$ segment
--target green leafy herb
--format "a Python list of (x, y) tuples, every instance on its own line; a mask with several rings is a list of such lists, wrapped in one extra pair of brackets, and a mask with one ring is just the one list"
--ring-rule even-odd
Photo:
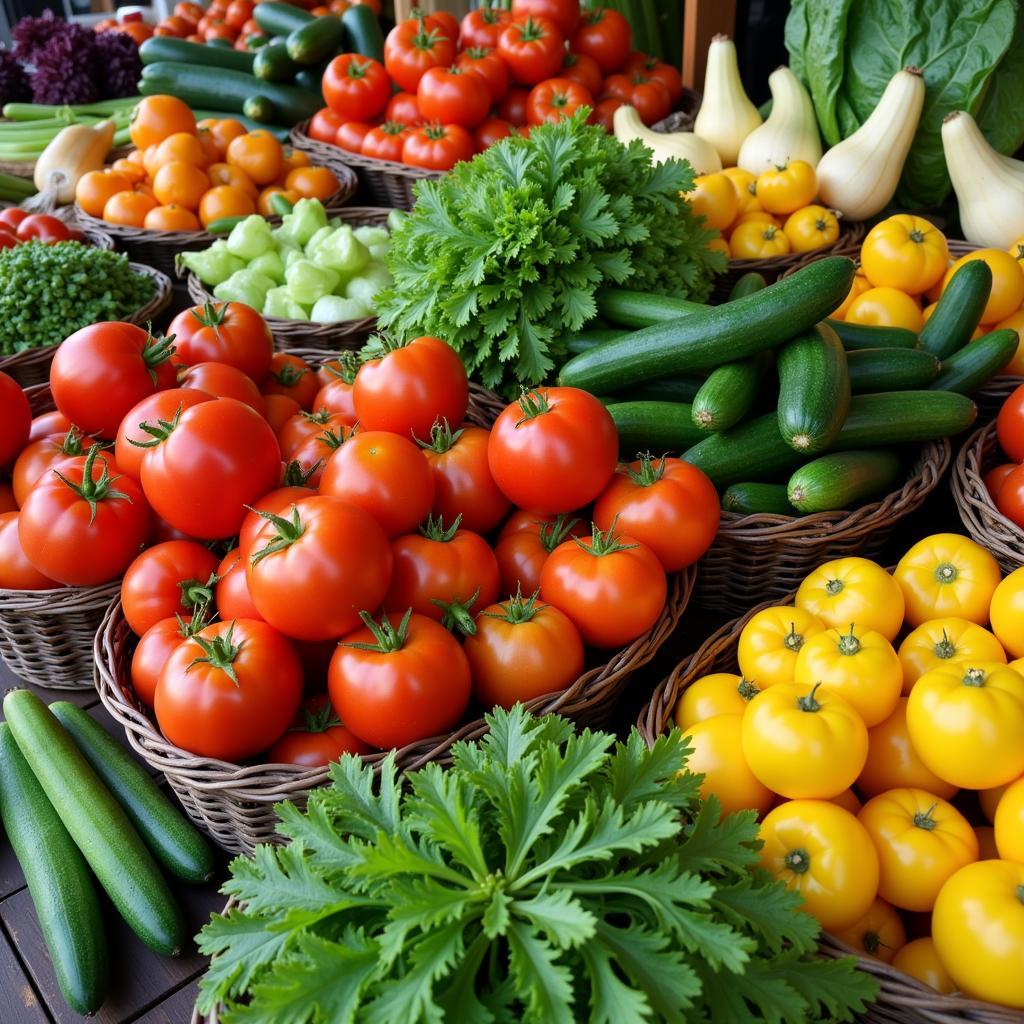
[(648, 749), (636, 731), (621, 745), (606, 733), (581, 731), (554, 715), (534, 719), (518, 706), (489, 716), (490, 733), (478, 743), (455, 745), (450, 771), (431, 764), (400, 779), (390, 754), (375, 777), (372, 768), (350, 755), (331, 767), (332, 785), (311, 795), (306, 813), (282, 804), (280, 832), (292, 841), (284, 847), (259, 847), (253, 859), (237, 858), (225, 888), (242, 906), (212, 920), (200, 935), (200, 948), (214, 958), (200, 989), (204, 1012), (223, 1002), (223, 1024), (324, 1024), (458, 1021), (462, 1024), (521, 1021), (536, 1024), (720, 1021), (850, 1021), (874, 995), (875, 983), (849, 962), (814, 959), (818, 924), (796, 909), (800, 899), (757, 868), (757, 827), (753, 811), (722, 818), (716, 800), (700, 803), (699, 776), (681, 772), (688, 752), (677, 730)]

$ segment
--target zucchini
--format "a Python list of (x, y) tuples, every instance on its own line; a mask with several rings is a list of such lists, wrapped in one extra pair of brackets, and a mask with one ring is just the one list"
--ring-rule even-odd
[(853, 396), (847, 417), (833, 446), (833, 450), (853, 450), (924, 441), (954, 436), (969, 428), (977, 418), (977, 407), (973, 401), (963, 395), (947, 391), (920, 390), (892, 392)]
[(927, 386), (932, 390), (954, 392), (966, 395), (976, 391), (1010, 362), (1018, 349), (1019, 337), (1016, 331), (1006, 328), (988, 333), (955, 353), (943, 361), (940, 374)]
[(293, 79), (300, 66), (290, 56), (285, 43), (273, 43), (260, 48), (255, 55), (252, 65), (252, 74), (261, 81), (280, 82), (288, 82)]
[(681, 298), (615, 288), (605, 288), (597, 293), (597, 303), (600, 314), (611, 322), (625, 327), (640, 328), (677, 319), (693, 313), (705, 313), (709, 309), (708, 305)]
[(182, 949), (187, 937), (183, 915), (154, 860), (118, 802), (100, 780), (65, 729), (36, 695), (26, 690), (12, 690), (4, 698), (3, 711), (23, 755), (91, 869), (125, 921), (148, 947), (163, 955), (174, 955)]
[(322, 97), (322, 85), (323, 71), (321, 67), (303, 67), (295, 73), (294, 81), (296, 85), (306, 89)]
[(899, 457), (891, 451), (876, 450), (872, 451), (850, 451), (822, 456), (796, 470), (791, 476), (787, 486), (788, 500), (803, 514), (848, 509), (869, 498), (891, 492), (902, 477)]
[(779, 430), (777, 413), (773, 412), (742, 423), (728, 431), (707, 436), (683, 454), (681, 458), (702, 470), (720, 490), (733, 484), (748, 481), (758, 482), (775, 481), (789, 473), (807, 460), (807, 456), (796, 451), (783, 440)]
[(827, 257), (810, 264), (757, 293), (717, 307), (707, 307), (704, 312), (648, 327), (575, 356), (562, 367), (559, 382), (599, 394), (611, 392), (653, 379), (701, 369), (711, 369), (727, 361), (734, 361), (773, 347), (811, 328), (846, 297), (854, 272), (854, 262), (844, 257)]
[(847, 353), (847, 359), (851, 388), (854, 394), (926, 388), (939, 374), (941, 365), (938, 359), (929, 352), (914, 349), (880, 348), (854, 350)]
[(721, 503), (723, 510), (743, 515), (764, 514), (794, 515), (796, 511), (788, 500), (786, 484), (744, 482), (731, 485), (722, 495)]
[(345, 50), (375, 59), (379, 62), (384, 63), (384, 37), (379, 20), (371, 6), (364, 4), (354, 4), (344, 11), (341, 18), (346, 40)]
[(214, 855), (208, 843), (159, 788), (145, 770), (85, 711), (70, 702), (60, 701), (50, 705), (50, 711), (65, 728), (102, 781), (118, 801), (160, 865), (171, 874), (188, 882), (200, 883), (210, 878), (215, 870)]
[(753, 406), (762, 387), (766, 361), (756, 356), (748, 359), (726, 364), (713, 370), (701, 386), (693, 400), (692, 409), (694, 424), (702, 431), (723, 431), (729, 429), (745, 417)]
[(691, 403), (706, 379), (696, 375), (660, 379), (641, 385), (613, 397), (612, 401), (654, 401)]
[(596, 329), (582, 331), (564, 340), (563, 344), (568, 352), (572, 354), (577, 354), (595, 347), (600, 344), (617, 338), (628, 332), (617, 329)]
[(296, 6), (288, 3), (272, 2), (264, 2), (256, 5), (252, 15), (261, 30), (271, 36), (287, 36), (292, 32), (315, 20), (314, 16)]
[(246, 73), (253, 73), (254, 54), (241, 51), (207, 46), (168, 36), (154, 36), (144, 41), (139, 48), (139, 55), (144, 66), (166, 61), (175, 61), (189, 64), (224, 68)]
[(849, 408), (851, 389), (845, 351), (837, 335), (827, 325), (821, 324), (786, 344), (778, 353), (777, 366), (780, 385), (778, 404), (778, 416), (780, 432), (784, 440), (798, 451), (811, 453), (825, 450), (837, 435)]
[(919, 334), (919, 346), (944, 360), (966, 346), (979, 323), (990, 295), (992, 284), (992, 273), (985, 260), (966, 261), (954, 274), (940, 296), (935, 308)]
[(243, 104), (243, 115), (259, 123), (272, 123), (276, 115), (276, 109), (271, 101), (263, 95), (254, 95), (248, 97)]
[(908, 329), (896, 327), (887, 327), (858, 324), (830, 318), (825, 321), (837, 334), (845, 349), (849, 351), (866, 348), (918, 348), (918, 339), (916, 334)]
[(312, 21), (294, 30), (289, 34), (286, 42), (287, 54), (296, 64), (306, 66), (318, 64), (332, 55), (342, 44), (345, 33), (339, 16), (327, 14), (316, 18)]
[(22, 869), (62, 996), (74, 1012), (90, 1016), (104, 1001), (108, 970), (107, 947), (98, 897), (87, 864), (23, 756), (8, 725), (0, 723), (0, 817), (13, 850)]
[(728, 296), (728, 302), (753, 294), (767, 287), (767, 282), (761, 274), (756, 272), (747, 272), (736, 280)]
[(607, 405), (619, 435), (620, 449), (630, 457), (640, 451), (651, 451), (660, 455), (667, 451), (679, 452), (691, 446), (702, 434), (693, 424), (691, 406), (685, 403), (658, 401), (633, 401), (623, 402), (616, 400)]

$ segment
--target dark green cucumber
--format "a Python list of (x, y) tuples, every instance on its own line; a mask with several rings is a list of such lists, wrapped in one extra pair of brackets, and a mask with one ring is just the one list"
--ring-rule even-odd
[(8, 725), (0, 723), (0, 819), (24, 875), (61, 992), (69, 1007), (79, 1014), (89, 1015), (98, 1010), (104, 999), (108, 972), (107, 947), (98, 897), (87, 864), (23, 756)]
[(208, 843), (159, 788), (147, 772), (85, 711), (70, 702), (61, 701), (50, 705), (50, 711), (65, 728), (96, 773), (121, 805), (160, 865), (174, 876), (198, 884), (211, 877), (215, 869), (214, 855)]
[(271, 36), (287, 36), (292, 32), (314, 21), (315, 17), (299, 7), (287, 3), (273, 2), (264, 2), (256, 5), (252, 15), (261, 30)]
[(290, 57), (286, 44), (278, 43), (273, 43), (260, 48), (254, 56), (252, 67), (252, 74), (261, 81), (280, 82), (288, 82), (292, 80), (301, 66)]
[(977, 418), (977, 405), (964, 395), (946, 391), (916, 390), (854, 396), (840, 434), (831, 447), (835, 450), (853, 450), (875, 447), (890, 447), (894, 445), (954, 436), (969, 428)]
[(904, 328), (857, 324), (829, 318), (825, 321), (837, 334), (845, 349), (849, 351), (867, 348), (918, 348), (918, 338), (913, 332)]
[(260, 123), (273, 123), (277, 115), (276, 107), (268, 98), (262, 95), (248, 96), (243, 105), (243, 115)]
[(877, 450), (873, 451), (850, 451), (822, 456), (796, 470), (789, 479), (787, 493), (790, 503), (803, 514), (849, 509), (869, 498), (888, 493), (894, 489), (901, 478), (901, 468), (898, 456), (890, 451)]
[(328, 14), (318, 17), (290, 33), (286, 42), (288, 56), (299, 65), (316, 65), (330, 56), (342, 45), (345, 34), (341, 19), (337, 16)]
[(139, 48), (139, 55), (144, 66), (164, 61), (177, 61), (191, 64), (225, 68), (247, 73), (252, 73), (254, 61), (254, 54), (241, 51), (207, 46), (168, 36), (154, 36), (144, 41)]
[(786, 484), (744, 482), (731, 485), (722, 495), (721, 502), (723, 510), (743, 515), (764, 514), (795, 515), (795, 510), (788, 500)]
[(989, 333), (956, 352), (943, 361), (940, 374), (928, 385), (931, 390), (956, 392), (966, 395), (978, 390), (1012, 360), (1018, 348), (1019, 338), (1017, 332), (1011, 329), (1001, 329)]
[(808, 456), (797, 452), (784, 441), (779, 431), (777, 414), (773, 412), (739, 424), (730, 431), (706, 436), (680, 457), (700, 468), (720, 491), (735, 483), (774, 481), (784, 477), (807, 460)]
[(728, 296), (728, 302), (753, 294), (764, 289), (767, 285), (765, 278), (758, 272), (747, 272), (736, 280)]
[(938, 359), (931, 353), (916, 349), (881, 348), (853, 350), (846, 354), (852, 392), (856, 394), (925, 388), (939, 375), (941, 365)]
[(691, 406), (685, 403), (657, 401), (634, 401), (626, 402), (614, 401), (607, 406), (618, 431), (621, 451), (629, 456), (641, 451), (649, 451), (658, 455), (668, 452), (680, 452), (692, 445), (703, 434), (693, 424)]
[(295, 74), (294, 81), (296, 85), (306, 89), (322, 97), (322, 85), (323, 71), (319, 65), (314, 67), (303, 67)]
[(600, 394), (621, 390), (645, 381), (701, 369), (711, 369), (728, 361), (735, 361), (776, 346), (811, 328), (844, 299), (854, 274), (854, 262), (844, 257), (827, 257), (810, 264), (757, 293), (717, 307), (707, 307), (705, 312), (648, 327), (574, 357), (561, 368), (560, 383)]
[(729, 429), (745, 417), (753, 406), (762, 388), (766, 362), (756, 356), (748, 359), (726, 364), (713, 370), (701, 386), (692, 402), (693, 423), (702, 431), (720, 432)]
[(967, 345), (980, 320), (990, 295), (992, 283), (992, 273), (985, 261), (980, 259), (967, 261), (958, 269), (944, 289), (932, 313), (919, 334), (919, 347), (944, 360)]
[(597, 293), (598, 312), (612, 323), (631, 328), (640, 328), (677, 319), (695, 313), (705, 314), (709, 309), (708, 305), (681, 298), (615, 288), (605, 288)]
[(596, 329), (583, 331), (566, 339), (564, 343), (567, 351), (574, 355), (588, 350), (606, 342), (617, 338), (628, 332), (617, 329)]
[(36, 695), (26, 690), (12, 690), (5, 696), (2, 709), (23, 755), (91, 869), (125, 921), (148, 947), (163, 955), (174, 955), (182, 949), (187, 937), (183, 915), (157, 865), (119, 803), (106, 788), (65, 729)]
[(846, 354), (837, 335), (826, 324), (820, 324), (789, 342), (778, 352), (777, 365), (780, 387), (778, 402), (779, 429), (783, 439), (797, 451), (811, 453), (826, 450), (837, 435), (849, 408), (851, 390)]
[(365, 4), (356, 4), (349, 7), (341, 16), (341, 21), (345, 31), (346, 51), (357, 53), (363, 56), (372, 58), (383, 64), (384, 58), (384, 37), (378, 17), (370, 6)]
[(706, 379), (698, 375), (688, 375), (651, 381), (614, 396), (613, 401), (658, 401), (678, 403), (691, 403)]

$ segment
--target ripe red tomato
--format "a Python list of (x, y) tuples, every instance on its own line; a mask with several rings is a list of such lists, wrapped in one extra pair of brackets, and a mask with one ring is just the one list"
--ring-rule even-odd
[(541, 571), (551, 553), (566, 540), (585, 535), (586, 529), (581, 520), (562, 514), (551, 516), (523, 511), (515, 511), (504, 526), (494, 549), (499, 566), (500, 580), (500, 593), (511, 596), (519, 592), (525, 595), (535, 594), (540, 588)]
[(215, 588), (215, 598), (217, 610), (221, 619), (225, 621), (233, 619), (261, 619), (249, 593), (245, 570), (245, 561), (239, 548), (233, 548), (223, 558), (217, 568), (218, 582)]
[(354, 433), (356, 428), (337, 422), (337, 417), (331, 417), (332, 422), (321, 432), (306, 438), (298, 448), (291, 453), (289, 465), (297, 466), (297, 470), (310, 487), (314, 488), (319, 486), (326, 465), (333, 456)]
[[(635, 72), (631, 77), (630, 91), (628, 97), (622, 97), (625, 101), (630, 103), (636, 110), (644, 124), (652, 124), (667, 116), (671, 109), (671, 100), (667, 90), (661, 81)], [(616, 75), (611, 78), (626, 77)]]
[(372, 128), (364, 137), (361, 150), (362, 155), (393, 162), (401, 162), (404, 143), (405, 139), (412, 130), (410, 126), (396, 121), (388, 121), (380, 125)]
[(448, 68), (437, 67), (428, 69), (421, 77), (417, 89), (417, 100), (419, 108), (425, 119), (446, 124), (455, 124), (471, 129), (484, 120), (491, 104), (491, 89), (489, 83), (480, 75), (456, 65)]
[(645, 456), (631, 464), (620, 466), (608, 486), (595, 502), (593, 520), (602, 531), (610, 530), (616, 522), (620, 530), (642, 542), (653, 551), (667, 572), (676, 571), (697, 561), (710, 546), (718, 530), (720, 517), (719, 497), (712, 483), (701, 470), (679, 459), (663, 457), (657, 461)]
[(993, 502), (997, 500), (999, 491), (1003, 483), (1009, 474), (1019, 467), (1017, 463), (1005, 463), (995, 467), (984, 474), (983, 480), (989, 495)]
[(321, 387), (340, 377), (352, 383), (361, 362), (360, 356), (356, 352), (349, 350), (344, 350), (336, 356), (321, 363), (317, 371), (317, 378)]
[(515, 127), (498, 117), (489, 117), (474, 130), (473, 136), (478, 150), (482, 151), (504, 138), (516, 133)]
[(346, 119), (341, 117), (329, 108), (325, 107), (317, 112), (310, 121), (308, 133), (312, 139), (330, 144), (334, 143), (339, 129), (345, 123)]
[(70, 238), (70, 229), (61, 219), (45, 214), (30, 214), (20, 220), (16, 229), (17, 237), (24, 241), (35, 239), (50, 244), (57, 242), (66, 241)]
[(438, 9), (424, 16), (424, 22), (429, 26), (438, 28), (448, 39), (457, 43), (459, 36), (459, 20), (450, 12), (442, 9)]
[(28, 400), (19, 384), (8, 375), (0, 371), (0, 467), (11, 463), (28, 442), (32, 426), (32, 415)]
[(580, 0), (512, 0), (512, 19), (521, 21), (531, 16), (540, 16), (548, 19), (556, 25), (564, 38), (570, 39), (580, 20)]
[(264, 395), (265, 405), (265, 418), (275, 433), (291, 418), (303, 411), (297, 402), (288, 396), (277, 394)]
[(576, 82), (585, 88), (593, 98), (599, 95), (602, 89), (603, 76), (600, 68), (594, 59), (586, 55), (566, 51), (564, 55), (561, 68), (558, 73), (558, 77)]
[(18, 225), (30, 215), (28, 212), (18, 207), (10, 207), (0, 211), (0, 224), (11, 229), (16, 234)]
[(591, 394), (572, 387), (551, 387), (529, 391), (500, 414), (491, 431), (488, 454), (492, 474), (500, 489), (516, 505), (527, 510), (552, 513), (567, 512), (584, 506), (598, 496), (611, 479), (617, 462), (618, 436), (612, 419), (604, 405)]
[(401, 91), (392, 96), (385, 109), (385, 120), (412, 126), (417, 126), (422, 123), (423, 119), (418, 106), (416, 95), (410, 92)]
[(159, 621), (150, 627), (141, 637), (133, 655), (130, 674), (136, 696), (148, 707), (153, 707), (157, 682), (161, 671), (171, 655), (183, 641), (206, 624), (205, 620), (198, 621), (193, 629), (193, 616), (184, 616), (180, 618), (170, 617)]
[(339, 128), (333, 141), (336, 146), (351, 152), (360, 153), (364, 139), (375, 125), (356, 121), (346, 121)]
[[(72, 427), (70, 420), (59, 411), (55, 410), (35, 417), (31, 421), (27, 443), (29, 443), (52, 434), (66, 434)], [(9, 408), (5, 406), (3, 411), (7, 412)], [(4, 387), (0, 382), (0, 388)]]
[(273, 395), (285, 396), (295, 400), (301, 409), (309, 411), (320, 388), (316, 374), (310, 365), (300, 357), (286, 352), (277, 352), (272, 355), (269, 374), (261, 386), (261, 392), (265, 397)]
[(12, 229), (9, 229), (4, 226), (0, 226), (0, 248), (13, 248), (18, 245), (20, 241)]
[(49, 470), (66, 459), (84, 455), (92, 447), (98, 443), (95, 439), (82, 434), (75, 428), (71, 428), (64, 434), (53, 434), (31, 442), (21, 451), (12, 468), (11, 475), (14, 497), (19, 507), (23, 505), (35, 483)]
[(584, 648), (579, 632), (568, 617), (552, 605), (538, 602), (535, 595), (527, 599), (518, 596), (483, 609), (476, 619), (476, 632), (465, 639), (463, 649), (469, 663), (474, 697), (485, 710), (497, 706), (508, 708), (518, 701), (525, 701), (562, 690), (576, 680), (584, 668)]
[(327, 412), (300, 413), (288, 419), (278, 432), (278, 439), (283, 460), (290, 461), (308, 440), (326, 431), (337, 432), (339, 427), (347, 424), (340, 418), (336, 418)]
[(170, 339), (153, 335), (132, 323), (102, 322), (75, 331), (56, 350), (50, 372), (50, 385), (56, 407), (86, 433), (113, 440), (126, 413), (141, 400), (159, 390), (174, 386), (175, 370), (170, 361), (173, 347)]
[(179, 387), (185, 389), (196, 389), (218, 398), (231, 398), (247, 405), (263, 417), (265, 410), (265, 401), (255, 382), (240, 370), (221, 362), (200, 362), (179, 371), (178, 380)]
[(1019, 466), (1006, 476), (999, 489), (996, 504), (998, 511), (1019, 526), (1024, 527), (1024, 466)]
[(606, 98), (598, 101), (588, 119), (588, 123), (602, 126), (610, 134), (614, 134), (613, 116), (615, 111), (624, 104), (624, 100), (617, 98)]
[(17, 510), (0, 512), (0, 590), (45, 590), (56, 589), (61, 585), (40, 572), (26, 557), (19, 538), (19, 514)]
[(174, 335), (175, 362), (187, 366), (208, 362), (222, 363), (238, 369), (256, 384), (261, 385), (269, 374), (274, 353), (271, 331), (262, 316), (252, 307), (240, 302), (217, 302), (193, 307), (178, 314), (171, 322), (168, 333)]
[(325, 69), (322, 80), (323, 95), (329, 109), (345, 120), (366, 121), (382, 113), (391, 94), (391, 84), (384, 66), (374, 59), (351, 53), (345, 53), (333, 59)]
[(618, 648), (630, 643), (653, 626), (664, 608), (667, 591), (665, 572), (654, 551), (626, 534), (602, 533), (595, 527), (591, 539), (565, 541), (549, 557), (541, 572), (541, 599), (558, 607), (571, 619), (588, 645), (601, 648)]
[(254, 5), (248, 0), (234, 0), (228, 5), (225, 16), (225, 24), (233, 28), (241, 29), (244, 24), (252, 17)]
[(252, 552), (252, 544), (257, 535), (267, 523), (267, 519), (258, 513), (265, 512), (287, 516), (292, 505), (303, 499), (315, 496), (316, 491), (311, 487), (300, 484), (287, 484), (269, 492), (251, 505), (246, 515), (239, 532), (238, 548), (247, 558)]
[(302, 671), (298, 656), (285, 637), (265, 623), (247, 618), (211, 624), (176, 647), (160, 674), (155, 693), (154, 710), (159, 727), (169, 742), (198, 755), (236, 761), (254, 756), (273, 744), (287, 729), (300, 704), (303, 686)]
[(305, 698), (289, 729), (268, 751), (266, 761), (272, 764), (293, 764), (310, 768), (321, 767), (338, 760), (346, 753), (363, 755), (373, 752), (373, 748), (356, 737), (347, 727), (342, 724), (327, 695), (321, 694)]
[(338, 416), (341, 422), (353, 425), (357, 422), (354, 405), (353, 390), (355, 372), (334, 379), (320, 388), (312, 405), (315, 412), (325, 412)]
[(657, 58), (634, 50), (626, 61), (623, 70), (627, 73), (641, 73), (661, 82), (668, 92), (672, 104), (676, 103), (682, 94), (683, 88), (680, 72), (672, 66), (661, 61)]
[(167, 430), (159, 430), (159, 443), (145, 453), (141, 474), (142, 488), (156, 513), (189, 536), (205, 539), (218, 539), (235, 535), (242, 524), (247, 506), (276, 487), (280, 474), (280, 451), (271, 427), (253, 409), (233, 399), (222, 398), (185, 409), (176, 425)]
[(498, 54), (508, 66), (515, 81), (527, 85), (534, 85), (556, 74), (561, 65), (565, 39), (557, 25), (548, 18), (541, 16), (529, 16), (522, 20), (515, 20), (503, 30), (498, 43)]
[(508, 68), (492, 48), (471, 47), (462, 51), (457, 58), (456, 66), (481, 77), (488, 87), (491, 105), (499, 103), (507, 93), (509, 86), (509, 77)]
[(139, 637), (160, 620), (178, 615), (191, 615), (198, 606), (210, 607), (213, 603), (213, 589), (218, 560), (209, 549), (193, 541), (169, 541), (152, 546), (137, 556), (128, 568), (121, 583), (121, 599), (125, 620)]
[(1019, 463), (1024, 461), (1024, 383), (1016, 388), (1003, 404), (997, 419), (997, 434), (1000, 445), (1009, 459)]
[(449, 170), (458, 162), (471, 159), (475, 152), (473, 136), (461, 125), (429, 123), (415, 129), (404, 139), (402, 161), (409, 165), (435, 170)]
[(529, 90), (515, 86), (510, 88), (504, 99), (497, 107), (497, 112), (500, 117), (515, 127), (521, 127), (526, 125), (527, 105)]
[(320, 481), (320, 494), (335, 496), (368, 512), (391, 538), (410, 532), (428, 515), (432, 506), (434, 491), (433, 474), (426, 460), (413, 442), (397, 434), (383, 431), (366, 431), (352, 435), (328, 461)]
[(483, 7), (468, 13), (463, 18), (460, 25), (460, 45), (465, 49), (480, 47), (496, 48), (502, 30), (513, 20), (511, 11), (498, 8)]
[(606, 76), (622, 68), (630, 54), (632, 39), (630, 22), (620, 13), (610, 8), (598, 7), (583, 12), (579, 26), (571, 38), (570, 47), (573, 51), (592, 57)]
[(633, 81), (632, 76), (622, 73), (618, 73), (609, 76), (604, 80), (601, 95), (607, 98), (617, 98), (628, 104), (631, 100), (633, 88)]
[(593, 106), (593, 98), (586, 88), (574, 81), (563, 78), (551, 78), (540, 83), (531, 89), (527, 102), (527, 120), (530, 125), (537, 125), (545, 123), (555, 123), (573, 114), (582, 106)]
[(451, 65), (456, 55), (455, 37), (448, 34), (442, 26), (428, 18), (411, 18), (398, 23), (389, 33), (385, 42), (384, 61), (387, 72), (400, 89), (415, 93), (420, 79), (426, 70), (433, 67), (445, 67)]
[(10, 484), (0, 481), (0, 512), (18, 511), (19, 505), (15, 499), (13, 489)]
[(35, 568), (47, 577), (72, 586), (87, 587), (109, 582), (121, 575), (147, 540), (151, 525), (150, 508), (138, 484), (128, 477), (118, 476), (116, 467), (94, 445), (86, 456), (67, 459), (59, 463), (35, 483), (19, 513), (18, 534), (24, 554)]
[(119, 469), (136, 480), (141, 479), (141, 464), (147, 448), (139, 445), (152, 443), (153, 437), (141, 427), (146, 423), (171, 422), (179, 411), (215, 399), (212, 395), (202, 390), (190, 388), (172, 388), (167, 390), (154, 393), (141, 401), (126, 414), (118, 428), (114, 450), (114, 457)]
[(345, 636), (332, 657), (327, 677), (331, 702), (350, 730), (359, 738), (379, 748), (401, 747), (425, 738), (449, 732), (463, 715), (470, 696), (470, 671), (463, 648), (443, 626), (427, 617), (408, 612), (396, 627), (386, 615), (379, 624), (364, 614), (365, 626)]

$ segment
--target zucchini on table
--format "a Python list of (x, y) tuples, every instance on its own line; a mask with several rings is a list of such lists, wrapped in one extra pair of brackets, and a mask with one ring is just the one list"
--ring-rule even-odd
[(688, 448), (704, 435), (693, 423), (692, 409), (689, 404), (678, 402), (652, 401), (612, 402), (606, 406), (618, 430), (621, 452), (631, 458), (638, 452), (647, 451), (659, 455), (669, 452), (679, 452)]
[(779, 428), (784, 440), (798, 451), (811, 453), (825, 450), (839, 433), (849, 407), (851, 391), (846, 354), (836, 334), (826, 324), (820, 324), (790, 341), (779, 350), (777, 362), (780, 386), (778, 405)]
[(1018, 349), (1019, 339), (1016, 331), (1006, 328), (990, 332), (944, 359), (939, 375), (929, 385), (930, 389), (968, 394), (977, 390), (1011, 361)]
[(747, 359), (725, 364), (712, 371), (699, 389), (691, 404), (694, 423), (701, 431), (717, 432), (729, 429), (745, 417), (754, 404), (763, 386), (765, 371), (768, 365), (764, 359), (755, 356)]
[(851, 451), (825, 455), (796, 470), (790, 478), (787, 490), (788, 501), (803, 514), (847, 509), (869, 498), (888, 493), (895, 489), (901, 477), (900, 461), (895, 453), (885, 450)]

